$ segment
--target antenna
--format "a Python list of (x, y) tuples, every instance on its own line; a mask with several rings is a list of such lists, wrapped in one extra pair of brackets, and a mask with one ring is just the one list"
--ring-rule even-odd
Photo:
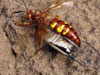
[(25, 0), (22, 0), (27, 11), (28, 10), (29, 10), (26, 5), (24, 1)]

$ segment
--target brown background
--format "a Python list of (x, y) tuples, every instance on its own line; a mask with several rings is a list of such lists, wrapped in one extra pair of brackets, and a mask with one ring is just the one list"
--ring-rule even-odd
[[(78, 63), (73, 61), (65, 56), (61, 54), (54, 51), (56, 53), (51, 52), (47, 49), (48, 50), (44, 49), (44, 50), (39, 52), (37, 56), (33, 57), (35, 58), (31, 60), (30, 58), (35, 51), (36, 50), (34, 47), (34, 30), (36, 29), (33, 30), (30, 28), (21, 27), (15, 26), (15, 21), (17, 21), (23, 14), (15, 13), (11, 19), (12, 12), (19, 11), (26, 11), (22, 1), (20, 0), (0, 0), (0, 42), (0, 75), (100, 75), (100, 67), (99, 69), (95, 69), (87, 70), (83, 67), (78, 64)], [(73, 26), (80, 36), (81, 37), (83, 38), (93, 46), (100, 52), (100, 10), (100, 0), (73, 0), (74, 4), (74, 5), (71, 9), (70, 7), (57, 10), (56, 10), (51, 13), (52, 17), (53, 17), (58, 14), (62, 19), (67, 21)], [(35, 11), (45, 9), (53, 3), (53, 0), (25, 0), (25, 2), (28, 8), (33, 10)]]

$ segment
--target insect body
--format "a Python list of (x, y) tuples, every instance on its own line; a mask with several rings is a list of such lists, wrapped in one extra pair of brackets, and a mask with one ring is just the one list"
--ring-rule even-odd
[[(63, 35), (67, 38), (68, 38), (76, 44), (80, 46), (80, 40), (78, 35), (74, 29), (71, 27), (73, 26), (71, 26), (62, 20), (58, 19), (57, 17), (53, 19), (50, 20), (47, 16), (47, 14), (46, 13), (41, 11), (37, 13), (34, 14), (32, 11), (31, 9), (28, 13), (26, 18), (24, 19), (26, 19), (30, 22), (25, 22), (22, 24), (20, 25), (24, 25), (27, 26), (31, 25), (35, 23), (37, 24), (37, 29), (40, 28), (42, 29), (38, 29), (41, 30), (43, 30), (43, 28), (45, 32), (46, 31), (47, 25), (48, 23), (50, 27), (51, 25), (51, 29), (52, 28), (59, 33)], [(41, 27), (42, 25), (42, 28)], [(42, 32), (41, 33), (42, 35)]]
[[(48, 15), (51, 8), (50, 8), (46, 11), (32, 12), (32, 10), (28, 10), (27, 12), (27, 16), (26, 16), (16, 23), (17, 25), (22, 26), (27, 26), (36, 25), (35, 41), (35, 44), (39, 44), (38, 48), (36, 52), (36, 55), (41, 49), (41, 47), (42, 49), (44, 45), (43, 42), (46, 41), (48, 43), (54, 48), (63, 54), (65, 54), (65, 55), (70, 57), (75, 60), (79, 63), (83, 65), (83, 66), (87, 65), (88, 66), (93, 66), (93, 68), (96, 64), (98, 68), (98, 65), (100, 65), (100, 55), (97, 50), (96, 50), (89, 44), (85, 41), (81, 39), (81, 43), (80, 44), (80, 39), (78, 35), (74, 29), (71, 27), (73, 26), (71, 26), (65, 22), (61, 20), (56, 17), (52, 19), (50, 19), (52, 18)], [(80, 47), (74, 49), (75, 50), (77, 49), (77, 56), (75, 55), (76, 56), (72, 56), (75, 54), (69, 55), (72, 53), (71, 50), (72, 46), (74, 48), (74, 44), (73, 46), (71, 43), (69, 47), (68, 44), (69, 42), (62, 37), (59, 38), (59, 34), (61, 34), (60, 36), (62, 35), (71, 40), (76, 44), (80, 46)], [(46, 37), (52, 33), (57, 34), (52, 31), (51, 30), (52, 27), (56, 32), (60, 33), (56, 35), (58, 36), (57, 37), (53, 35), (49, 36), (52, 38), (47, 37), (49, 38)], [(57, 46), (63, 47), (65, 49), (64, 51)], [(21, 1), (25, 2), (23, 0)], [(63, 3), (66, 4), (68, 3)], [(54, 6), (55, 7), (58, 5)], [(93, 59), (90, 58), (92, 57)], [(51, 29), (50, 27), (51, 25)], [(81, 58), (82, 57), (84, 58)]]
[(52, 20), (51, 19), (50, 26), (59, 33), (61, 33), (63, 35), (67, 38), (68, 38), (78, 45), (80, 46), (80, 40), (78, 35), (74, 29), (71, 27), (73, 26), (71, 26), (65, 22), (61, 20), (59, 20), (56, 18)]

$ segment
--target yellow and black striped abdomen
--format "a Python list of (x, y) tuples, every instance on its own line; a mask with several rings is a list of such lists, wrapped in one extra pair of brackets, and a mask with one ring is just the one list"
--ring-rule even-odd
[(72, 28), (73, 27), (61, 20), (58, 20), (56, 17), (55, 19), (51, 20), (50, 24), (51, 28), (52, 28), (59, 33), (63, 35), (67, 38), (68, 38), (77, 44), (80, 45), (80, 40), (78, 35), (74, 29)]

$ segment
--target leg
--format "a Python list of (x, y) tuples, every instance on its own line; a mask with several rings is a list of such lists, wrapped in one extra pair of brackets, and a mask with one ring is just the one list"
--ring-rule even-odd
[(23, 18), (15, 23), (17, 24), (15, 25), (20, 26), (28, 26), (33, 25), (29, 22), (22, 22), (27, 19), (26, 18), (25, 16), (24, 18)]
[(40, 43), (39, 50), (38, 48), (34, 54), (35, 55), (37, 55), (39, 51), (43, 48), (43, 43), (44, 37), (42, 37)]

